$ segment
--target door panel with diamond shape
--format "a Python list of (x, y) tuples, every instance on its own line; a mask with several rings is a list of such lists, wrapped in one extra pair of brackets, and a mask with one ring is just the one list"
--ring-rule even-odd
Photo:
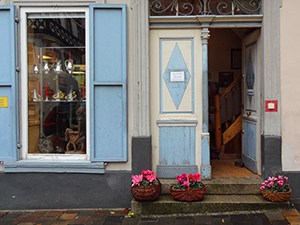
[(177, 174), (184, 173), (194, 173), (199, 171), (201, 159), (201, 123), (202, 119), (201, 94), (202, 96), (201, 83), (202, 70), (201, 61), (201, 42), (199, 30), (150, 30), (150, 55), (151, 109), (151, 120), (153, 163), (153, 168), (161, 178), (174, 178)]

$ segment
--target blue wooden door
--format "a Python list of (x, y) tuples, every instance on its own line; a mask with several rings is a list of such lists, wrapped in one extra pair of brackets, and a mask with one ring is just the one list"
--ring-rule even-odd
[(1, 51), (0, 58), (0, 123), (0, 161), (15, 161), (17, 158), (17, 108), (16, 77), (16, 65), (15, 42), (15, 25), (14, 6), (0, 6), (0, 29), (2, 33), (0, 36), (0, 47)]
[(126, 5), (118, 5), (96, 4), (90, 6), (90, 55), (91, 65), (90, 74), (91, 120), (91, 161), (127, 161), (127, 125), (126, 102), (126, 84), (127, 74), (126, 59), (127, 55), (126, 50)]
[(260, 173), (260, 160), (261, 162), (260, 153), (260, 87), (260, 83), (261, 71), (260, 62), (261, 60), (258, 47), (259, 43), (258, 39), (260, 34), (259, 29), (246, 37), (243, 41), (243, 54), (244, 62), (243, 66), (244, 78), (244, 102), (243, 119), (242, 156), (242, 160), (245, 166), (249, 169), (255, 173)]
[(153, 167), (156, 171), (158, 176), (162, 178), (173, 178), (177, 175), (183, 173), (197, 173), (201, 167), (201, 156), (202, 118), (202, 92), (201, 79), (202, 73), (201, 56), (202, 52), (200, 34), (200, 30), (172, 30), (154, 29), (150, 31), (150, 62), (151, 96), (151, 127), (153, 159)]

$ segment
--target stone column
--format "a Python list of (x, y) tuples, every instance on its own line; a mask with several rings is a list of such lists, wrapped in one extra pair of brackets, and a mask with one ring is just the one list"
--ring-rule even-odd
[(202, 27), (201, 31), (202, 47), (202, 103), (203, 101), (202, 110), (202, 145), (202, 150), (201, 169), (201, 173), (203, 178), (210, 179), (211, 177), (210, 155), (209, 136), (209, 131), (208, 133), (209, 125), (208, 103), (208, 47), (209, 31), (208, 27)]

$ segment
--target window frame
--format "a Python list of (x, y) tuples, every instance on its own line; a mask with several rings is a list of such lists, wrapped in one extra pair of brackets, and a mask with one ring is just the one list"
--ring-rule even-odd
[[(90, 85), (90, 55), (89, 30), (90, 24), (89, 11), (89, 7), (20, 7), (20, 36), (19, 34), (20, 41), (20, 64), (21, 68), (19, 80), (20, 82), (20, 90), (19, 94), (20, 104), (20, 109), (19, 113), (20, 121), (20, 139), (21, 145), (20, 160), (55, 161), (53, 162), (66, 161), (90, 161), (91, 150), (90, 149), (90, 98), (89, 93)], [(33, 13), (70, 13), (79, 12), (85, 14), (85, 38), (86, 42), (85, 46), (86, 50), (86, 97), (86, 153), (84, 154), (32, 154), (28, 153), (29, 124), (28, 121), (28, 78), (27, 35), (27, 15)]]

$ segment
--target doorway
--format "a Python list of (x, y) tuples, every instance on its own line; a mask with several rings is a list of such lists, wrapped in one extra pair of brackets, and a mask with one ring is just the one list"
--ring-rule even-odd
[(210, 30), (209, 48), (208, 55), (208, 79), (209, 113), (210, 150), (212, 173), (212, 178), (239, 177), (257, 177), (260, 172), (260, 148), (258, 134), (259, 136), (259, 110), (260, 112), (259, 101), (260, 94), (259, 85), (260, 72), (259, 59), (260, 55), (257, 47), (260, 43), (259, 37), (259, 30), (252, 28), (216, 28)]

